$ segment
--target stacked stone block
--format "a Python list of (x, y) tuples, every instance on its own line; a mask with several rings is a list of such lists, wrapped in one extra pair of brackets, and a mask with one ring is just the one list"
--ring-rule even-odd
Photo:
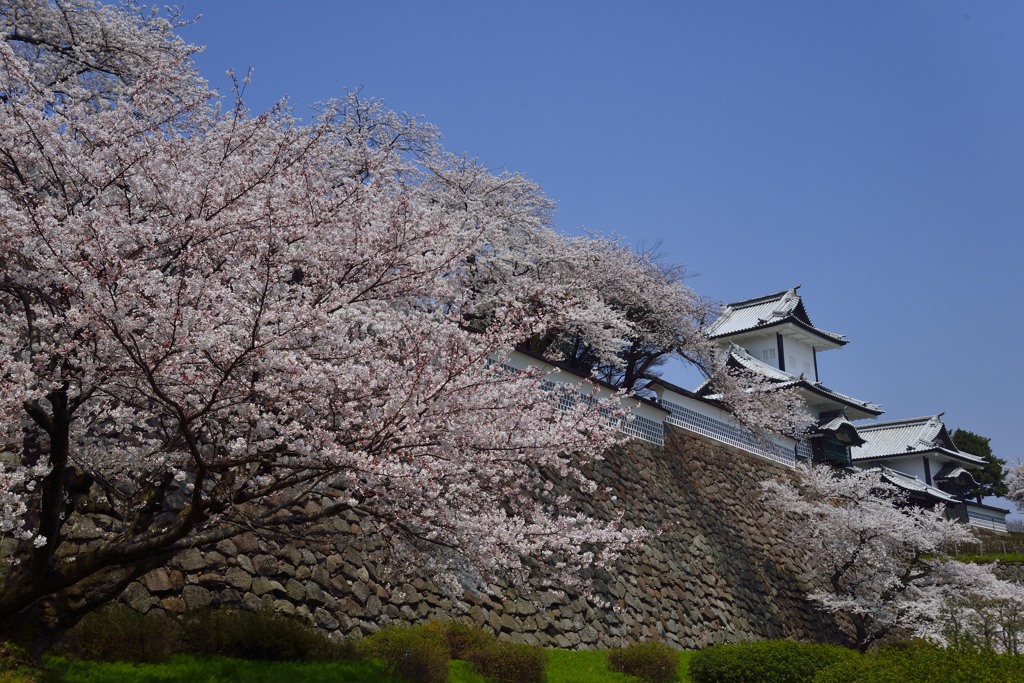
[(575, 649), (619, 647), (636, 641), (659, 640), (677, 647), (694, 648), (716, 643), (789, 636), (816, 640), (836, 633), (834, 624), (804, 599), (815, 580), (785, 541), (787, 520), (778, 520), (760, 501), (760, 482), (766, 478), (792, 476), (787, 468), (680, 429), (670, 428), (665, 448), (634, 441), (606, 454), (589, 472), (603, 494), (576, 501), (586, 513), (608, 520), (621, 511), (626, 524), (659, 531), (649, 542), (608, 569), (589, 573), (593, 589), (590, 597), (538, 588), (527, 598), (502, 585), (457, 596), (445, 595), (425, 574), (400, 582), (389, 581), (385, 567), (388, 544), (354, 513), (331, 520), (322, 533), (286, 538), (260, 537), (250, 531), (207, 550), (190, 549), (128, 587), (121, 598), (139, 611), (160, 610), (177, 613), (214, 605), (254, 610), (267, 609), (299, 617), (338, 637), (366, 635), (390, 624), (411, 624), (437, 619), (455, 619), (490, 630), (503, 640)]

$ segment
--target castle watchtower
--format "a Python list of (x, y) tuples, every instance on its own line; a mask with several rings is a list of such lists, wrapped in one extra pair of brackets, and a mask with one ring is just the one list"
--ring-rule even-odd
[(708, 334), (728, 356), (728, 365), (761, 375), (780, 388), (795, 388), (816, 421), (816, 426), (808, 434), (814, 459), (845, 465), (851, 464), (849, 447), (864, 443), (850, 420), (878, 417), (883, 411), (878, 405), (838, 393), (822, 384), (819, 376), (817, 358), (819, 352), (840, 349), (848, 343), (843, 335), (820, 329), (813, 324), (797, 291), (799, 286), (778, 293), (729, 304), (724, 307), (721, 316), (708, 328)]

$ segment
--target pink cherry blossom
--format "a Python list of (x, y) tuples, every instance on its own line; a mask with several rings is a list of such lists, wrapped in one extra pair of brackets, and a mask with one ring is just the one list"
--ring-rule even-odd
[[(551, 203), (532, 182), (444, 152), (432, 127), (355, 95), (320, 105), (315, 118), (300, 121), (286, 102), (258, 115), (211, 92), (190, 61), (197, 49), (175, 36), (175, 21), (134, 8), (108, 7), (89, 0), (10, 0), (0, 3), (0, 440), (0, 536), (14, 543), (13, 564), (0, 592), (3, 629), (52, 602), (68, 619), (67, 589), (105, 597), (178, 550), (214, 543), (247, 529), (283, 529), (308, 520), (307, 501), (318, 501), (322, 516), (356, 510), (389, 537), (407, 567), (426, 568), (453, 586), (477, 585), (499, 575), (514, 581), (551, 567), (562, 582), (575, 582), (580, 565), (604, 563), (647, 533), (581, 514), (562, 497), (541, 494), (554, 478), (570, 489), (593, 490), (581, 467), (623, 438), (608, 415), (619, 403), (579, 401), (562, 411), (538, 374), (505, 372), (500, 359), (529, 340), (573, 336), (589, 346), (605, 368), (622, 369), (622, 351), (637, 342), (696, 359), (713, 372), (706, 340), (697, 332), (706, 307), (678, 278), (611, 239), (561, 237), (550, 229)], [(778, 428), (777, 401), (754, 410), (747, 387), (725, 385), (747, 423)], [(67, 521), (82, 514), (95, 516), (100, 535), (86, 550), (70, 550)]]

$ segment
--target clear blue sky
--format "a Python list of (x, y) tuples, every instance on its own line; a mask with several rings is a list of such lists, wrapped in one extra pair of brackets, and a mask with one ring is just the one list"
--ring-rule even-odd
[(474, 156), (493, 168), (517, 171), (538, 182), (558, 205), (557, 226), (568, 233), (585, 228), (619, 234), (633, 244), (661, 243), (665, 257), (699, 274), (689, 284), (703, 295), (726, 303), (799, 285), (812, 319), (820, 327), (849, 335), (850, 345), (819, 358), (822, 379), (835, 390), (882, 404), (888, 420), (944, 412), (946, 423), (990, 436), (997, 455), (1013, 461), (1024, 454), (1017, 431), (1024, 409), (1024, 281), (1020, 271), (1024, 214), (1024, 3), (1018, 1), (700, 2), (375, 2), (208, 0), (187, 2), (185, 14), (204, 17), (182, 35), (208, 48), (197, 62), (207, 79), (223, 88), (225, 69), (254, 70), (246, 95), (253, 109), (262, 110), (284, 95), (301, 107), (355, 89), (438, 125), (449, 149)]

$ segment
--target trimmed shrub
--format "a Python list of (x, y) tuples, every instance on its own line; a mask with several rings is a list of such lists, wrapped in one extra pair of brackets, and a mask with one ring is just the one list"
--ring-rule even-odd
[(123, 604), (113, 603), (87, 615), (66, 633), (56, 645), (56, 651), (67, 653), (81, 659), (100, 661), (150, 662), (166, 661), (179, 647), (180, 627), (174, 619), (162, 613), (143, 614)]
[(448, 679), (448, 662), (451, 654), (438, 635), (423, 627), (389, 627), (364, 639), (360, 644), (364, 654), (380, 659), (391, 676), (410, 683), (446, 683)]
[(520, 643), (504, 643), (493, 640), (478, 643), (467, 653), (466, 658), (480, 675), (494, 683), (542, 683), (546, 680), (545, 671), (547, 655), (543, 648)]
[(466, 660), (469, 654), (474, 648), (494, 641), (495, 637), (490, 633), (480, 628), (457, 622), (443, 621), (431, 621), (423, 627), (428, 633), (432, 634), (448, 647), (451, 659)]
[(182, 626), (182, 640), (185, 651), (199, 655), (216, 655), (242, 659), (272, 661), (351, 659), (355, 654), (352, 644), (331, 641), (327, 636), (305, 623), (293, 618), (268, 612), (249, 612), (226, 609), (204, 609), (185, 614)]
[(607, 654), (609, 669), (638, 677), (644, 681), (652, 683), (666, 683), (677, 680), (677, 672), (679, 660), (678, 652), (665, 644), (658, 642), (648, 642), (611, 650)]
[(946, 683), (1012, 683), (1024, 681), (1024, 657), (986, 652), (960, 652), (950, 649), (943, 649), (924, 643), (916, 643), (902, 647), (886, 647), (862, 657), (846, 659), (821, 670), (812, 680), (816, 683), (890, 683), (895, 680), (904, 683), (932, 683), (937, 680)]
[(694, 653), (689, 662), (689, 673), (693, 683), (763, 683), (769, 681), (773, 683), (805, 683), (812, 680), (818, 672), (839, 662), (861, 658), (856, 651), (836, 645), (804, 644), (786, 640), (772, 640), (739, 644), (719, 645)]

